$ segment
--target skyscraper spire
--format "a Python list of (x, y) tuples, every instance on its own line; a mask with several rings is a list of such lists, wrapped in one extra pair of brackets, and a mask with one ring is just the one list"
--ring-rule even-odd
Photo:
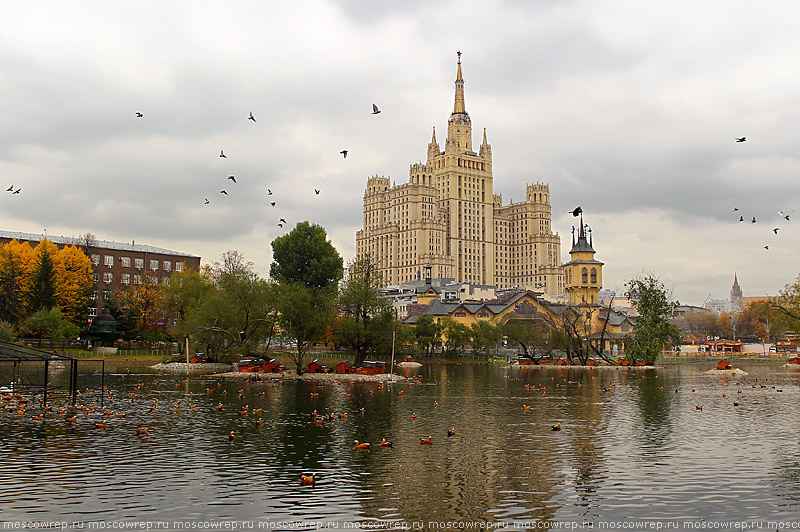
[(464, 98), (464, 81), (462, 76), (461, 63), (461, 51), (457, 52), (458, 57), (457, 78), (455, 81), (455, 91), (454, 114), (466, 114)]

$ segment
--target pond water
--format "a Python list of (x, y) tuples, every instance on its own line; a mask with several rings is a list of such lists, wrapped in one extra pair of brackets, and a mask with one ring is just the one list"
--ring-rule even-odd
[[(42, 412), (34, 397), (22, 415), (9, 399), (0, 413), (0, 522), (36, 526), (53, 521), (98, 528), (129, 526), (223, 528), (233, 526), (278, 530), (337, 528), (395, 530), (488, 527), (495, 529), (532, 530), (575, 524), (584, 526), (639, 522), (686, 528), (726, 528), (722, 522), (800, 522), (800, 372), (773, 362), (734, 362), (749, 374), (743, 378), (703, 375), (713, 362), (671, 364), (654, 370), (508, 367), (497, 364), (431, 362), (414, 371), (421, 384), (398, 383), (381, 387), (375, 383), (254, 382), (216, 376), (159, 374), (148, 368), (122, 368), (106, 377), (102, 406), (126, 417), (106, 416), (101, 412), (100, 377), (81, 369), (79, 406), (96, 403), (93, 414), (78, 410), (75, 422), (66, 422), (65, 400), (50, 401), (56, 409), (39, 422), (31, 417)], [(311, 418), (314, 410), (321, 414), (347, 413), (321, 425)], [(317, 472), (316, 485), (301, 485), (300, 475)], [(354, 440), (373, 443), (369, 451), (356, 450)], [(379, 447), (382, 437), (393, 442), (393, 448)], [(434, 444), (422, 445), (419, 439), (430, 435)]]

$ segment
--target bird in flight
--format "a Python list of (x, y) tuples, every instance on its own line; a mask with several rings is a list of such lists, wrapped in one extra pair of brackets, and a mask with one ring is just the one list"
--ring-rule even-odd
[(583, 212), (581, 207), (579, 205), (578, 207), (571, 211), (570, 211), (573, 216), (576, 217), (580, 215)]
[(313, 189), (315, 190), (315, 194), (318, 195), (320, 194), (320, 190), (318, 189)]
[(752, 217), (751, 222), (751, 223), (755, 224), (757, 221), (755, 217)]
[(11, 193), (13, 194), (19, 194), (21, 190), (21, 187), (18, 188)]
[(744, 136), (740, 138), (735, 138), (735, 141), (738, 143), (745, 142), (747, 140), (745, 136)]
[(5, 190), (9, 191), (13, 191), (14, 187), (14, 185), (12, 185), (7, 189)]
[(271, 190), (272, 189), (268, 189), (268, 195), (272, 195), (273, 194)]
[(253, 122), (257, 122), (252, 113), (251, 111), (249, 114), (249, 116), (248, 120), (252, 120)]
[(284, 224), (280, 223), (278, 224), (277, 225), (277, 226), (282, 228), (284, 226), (282, 225)]
[(343, 158), (346, 158), (348, 153), (348, 150), (343, 150), (339, 152), (341, 153), (340, 154), (344, 155), (343, 156)]
[(235, 184), (236, 182), (236, 180), (234, 176), (232, 175), (227, 178), (227, 179), (232, 180)]
[(207, 204), (206, 205), (210, 203), (211, 202), (207, 199), (209, 198), (205, 198), (205, 203), (203, 204)]
[(279, 221), (285, 224), (286, 223), (287, 223), (285, 219), (283, 218), (279, 218)]
[(220, 193), (223, 194), (228, 195), (227, 191), (225, 190), (221, 190)]
[(772, 230), (774, 234), (776, 234), (777, 236), (779, 229), (780, 228), (775, 227), (777, 228), (775, 228)]
[(143, 114), (140, 112), (136, 112), (136, 117), (140, 117), (139, 118), (143, 117)]
[(769, 250), (769, 246), (767, 245), (765, 246), (764, 247), (765, 250)]
[(372, 105), (373, 109), (372, 114), (377, 114), (381, 113), (381, 111), (376, 104), (373, 103)]
[(277, 202), (272, 202), (270, 203), (272, 207), (275, 207), (276, 203)]
[(225, 155), (223, 150), (221, 150), (219, 157), (223, 158), (227, 158), (227, 156)]
[(738, 207), (734, 207), (733, 210), (734, 212), (739, 211), (739, 208)]
[(739, 222), (743, 222), (744, 221), (743, 216), (740, 216)]

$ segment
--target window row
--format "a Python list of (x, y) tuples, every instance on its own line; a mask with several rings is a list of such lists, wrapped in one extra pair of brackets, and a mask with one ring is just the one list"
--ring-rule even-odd
[[(160, 261), (156, 259), (149, 259), (149, 269), (153, 271), (158, 271), (160, 265), (163, 270), (168, 272), (172, 271), (172, 261), (168, 260)], [(106, 267), (110, 268), (114, 266), (114, 256), (110, 255), (103, 255), (103, 263)], [(127, 268), (131, 267), (131, 257), (119, 257), (121, 266)], [(134, 267), (137, 269), (143, 269), (146, 261), (142, 258), (134, 258)], [(96, 267), (100, 265), (100, 254), (93, 254), (91, 257), (92, 266)], [(175, 263), (175, 271), (179, 272), (183, 271), (183, 262), (179, 261)]]

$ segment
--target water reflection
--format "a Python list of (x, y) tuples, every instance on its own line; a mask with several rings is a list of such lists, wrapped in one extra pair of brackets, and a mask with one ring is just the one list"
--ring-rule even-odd
[[(102, 394), (99, 375), (81, 374), (80, 411), (70, 412), (62, 398), (51, 403), (57, 409), (40, 422), (31, 418), (42, 409), (33, 399), (20, 416), (13, 401), (5, 400), (0, 416), (0, 515), (4, 520), (33, 519), (112, 520), (154, 518), (170, 520), (211, 518), (261, 521), (295, 519), (319, 522), (391, 522), (399, 529), (404, 523), (435, 521), (539, 522), (618, 520), (626, 518), (800, 518), (797, 503), (800, 481), (800, 430), (794, 406), (800, 392), (800, 374), (773, 364), (738, 364), (751, 374), (742, 380), (702, 374), (709, 365), (675, 365), (648, 371), (628, 369), (520, 368), (481, 364), (432, 363), (418, 369), (420, 384), (314, 383), (257, 382), (213, 376), (155, 374), (143, 367), (106, 376), (107, 393)], [(300, 486), (300, 473), (317, 472), (317, 486)], [(372, 442), (370, 451), (356, 451), (353, 440)], [(330, 417), (320, 425), (310, 416), (313, 411)], [(395, 442), (392, 449), (378, 447), (381, 438)], [(101, 405), (126, 417), (106, 416), (101, 410)], [(420, 445), (419, 438), (431, 436), (434, 445)], [(106, 419), (106, 430), (94, 425)], [(563, 430), (550, 430), (559, 421)], [(144, 437), (135, 431), (147, 427)]]

